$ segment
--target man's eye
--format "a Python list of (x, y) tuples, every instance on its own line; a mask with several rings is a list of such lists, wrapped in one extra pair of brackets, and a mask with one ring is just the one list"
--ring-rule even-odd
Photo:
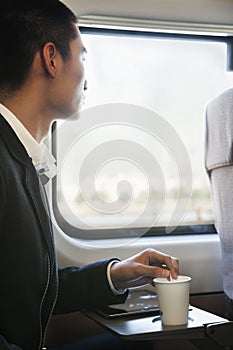
[(85, 50), (82, 54), (82, 61), (86, 61), (86, 56), (87, 52)]

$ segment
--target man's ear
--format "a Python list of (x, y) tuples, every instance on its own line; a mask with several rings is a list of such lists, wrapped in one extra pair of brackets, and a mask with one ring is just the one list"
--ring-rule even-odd
[(41, 56), (42, 62), (44, 69), (48, 75), (52, 78), (53, 78), (56, 76), (57, 66), (57, 59), (58, 53), (55, 45), (51, 42), (45, 44), (41, 52)]

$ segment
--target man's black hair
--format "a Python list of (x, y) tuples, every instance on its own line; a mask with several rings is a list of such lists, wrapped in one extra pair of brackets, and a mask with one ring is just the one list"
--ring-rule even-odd
[(74, 25), (77, 23), (77, 18), (74, 13), (58, 0), (0, 0), (0, 96), (6, 93), (12, 93), (18, 90), (27, 79), (33, 61), (37, 52), (40, 51), (47, 42), (53, 42), (64, 60), (68, 59), (70, 52), (70, 42), (77, 37), (77, 32)]

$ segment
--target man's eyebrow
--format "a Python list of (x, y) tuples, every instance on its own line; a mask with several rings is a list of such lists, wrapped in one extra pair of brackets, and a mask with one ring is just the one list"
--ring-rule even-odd
[(83, 54), (87, 54), (87, 49), (84, 47), (83, 46), (82, 52)]

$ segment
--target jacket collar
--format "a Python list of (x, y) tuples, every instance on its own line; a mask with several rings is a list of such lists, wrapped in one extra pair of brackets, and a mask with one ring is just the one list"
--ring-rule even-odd
[(27, 152), (25, 148), (18, 138), (17, 136), (11, 127), (2, 115), (0, 113), (0, 136), (3, 140), (7, 148), (11, 154), (13, 158), (17, 159), (20, 163), (26, 165), (32, 162), (31, 158), (29, 157)]

